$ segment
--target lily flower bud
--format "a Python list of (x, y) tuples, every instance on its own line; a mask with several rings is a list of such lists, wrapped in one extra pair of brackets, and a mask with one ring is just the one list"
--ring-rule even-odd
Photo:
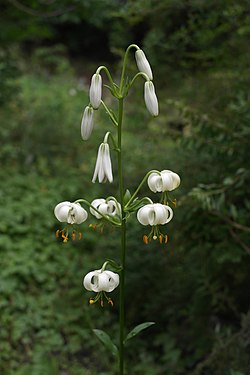
[(87, 211), (84, 208), (83, 209), (79, 203), (73, 203), (66, 201), (60, 203), (55, 207), (54, 212), (54, 213), (56, 217), (60, 222), (64, 222), (70, 224), (80, 224), (84, 222), (87, 219), (88, 215)]
[(83, 140), (88, 140), (91, 135), (93, 128), (94, 123), (93, 119), (94, 111), (92, 107), (88, 106), (87, 106), (84, 111), (81, 124), (81, 135)]
[(173, 216), (173, 210), (168, 206), (158, 203), (154, 203), (156, 204), (148, 204), (140, 208), (137, 213), (137, 218), (139, 222), (143, 225), (147, 225), (154, 226), (168, 224), (166, 223), (170, 222)]
[(139, 70), (139, 71), (144, 73), (148, 76), (150, 80), (153, 80), (153, 76), (151, 68), (149, 63), (144, 53), (141, 49), (137, 49), (139, 50), (136, 50), (135, 55), (137, 66)]
[(106, 200), (102, 198), (98, 199), (96, 199), (90, 204), (94, 207), (100, 212), (100, 214), (92, 208), (90, 208), (90, 210), (91, 214), (95, 216), (97, 219), (101, 219), (102, 217), (102, 215), (106, 215), (114, 217), (115, 216), (121, 216), (121, 207), (120, 203), (115, 200), (111, 199), (110, 200)]
[(113, 181), (112, 167), (109, 148), (109, 144), (105, 142), (99, 146), (98, 152), (94, 174), (92, 180), (93, 184), (95, 182), (97, 177), (98, 177), (99, 183), (105, 182), (108, 180), (111, 184)]
[(89, 291), (100, 292), (112, 292), (119, 284), (119, 276), (118, 274), (111, 271), (99, 269), (99, 270), (92, 271), (87, 274), (84, 278), (83, 282), (83, 286)]
[(148, 185), (151, 191), (156, 192), (160, 192), (171, 191), (177, 188), (180, 184), (180, 178), (178, 174), (169, 170), (164, 170), (159, 173), (161, 174), (155, 173), (156, 172), (150, 174), (148, 178)]
[(149, 81), (146, 81), (144, 87), (144, 97), (146, 106), (149, 112), (152, 116), (158, 116), (159, 112), (158, 105), (158, 101), (157, 97), (155, 93), (155, 90), (153, 82)]
[(91, 82), (89, 94), (90, 100), (90, 102), (94, 109), (98, 109), (101, 103), (102, 91), (102, 78), (100, 74), (99, 73), (95, 73), (92, 77)]

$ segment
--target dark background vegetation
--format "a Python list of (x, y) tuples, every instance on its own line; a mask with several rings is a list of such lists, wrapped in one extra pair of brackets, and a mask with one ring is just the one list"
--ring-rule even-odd
[[(83, 109), (88, 103), (88, 89), (90, 78), (98, 65), (107, 64), (118, 79), (122, 51), (132, 42), (142, 46), (151, 63), (160, 106), (160, 116), (153, 120), (144, 108), (142, 82), (138, 82), (127, 100), (124, 143), (126, 147), (126, 185), (133, 190), (149, 169), (171, 169), (180, 174), (183, 183), (176, 195), (178, 202), (174, 219), (168, 227), (169, 242), (166, 247), (153, 243), (145, 247), (142, 242), (143, 229), (133, 217), (128, 230), (127, 289), (126, 301), (128, 329), (144, 321), (156, 321), (155, 325), (132, 341), (127, 351), (127, 374), (138, 375), (250, 375), (250, 317), (249, 308), (250, 286), (249, 270), (250, 262), (249, 219), (250, 199), (249, 150), (250, 120), (249, 97), (250, 69), (250, 4), (248, 0), (136, 0), (132, 1), (104, 0), (2, 0), (0, 16), (0, 145), (0, 212), (0, 374), (6, 375), (111, 375), (115, 373), (115, 363), (91, 332), (91, 328), (105, 329), (111, 336), (117, 337), (117, 294), (113, 294), (115, 308), (88, 305), (89, 294), (82, 287), (82, 277), (91, 270), (98, 268), (106, 257), (118, 258), (119, 234), (108, 230), (101, 236), (83, 225), (83, 241), (63, 244), (56, 240), (54, 233), (58, 226), (53, 214), (54, 205), (63, 200), (90, 199), (116, 193), (117, 183), (102, 186), (91, 183), (97, 148), (109, 126), (104, 113), (99, 110), (94, 132), (89, 142), (80, 140), (80, 123)], [(132, 75), (137, 71), (132, 53), (128, 73)], [(105, 100), (112, 105), (110, 95), (105, 92)], [(143, 194), (150, 194), (145, 186)]]

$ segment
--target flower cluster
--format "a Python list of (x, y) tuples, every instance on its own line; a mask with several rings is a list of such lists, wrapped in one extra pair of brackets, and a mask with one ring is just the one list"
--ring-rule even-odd
[[(57, 204), (53, 212), (59, 221), (65, 224), (64, 229), (55, 231), (57, 236), (62, 238), (63, 242), (67, 242), (69, 237), (81, 239), (82, 233), (75, 227), (86, 221), (88, 217), (88, 213), (81, 205), (87, 205), (89, 212), (99, 223), (88, 225), (95, 229), (99, 227), (102, 233), (105, 223), (122, 227), (131, 214), (137, 212), (137, 218), (140, 224), (151, 227), (149, 234), (144, 234), (143, 240), (146, 245), (150, 240), (158, 239), (160, 243), (167, 243), (169, 237), (160, 229), (171, 221), (173, 217), (173, 209), (177, 201), (170, 198), (169, 193), (176, 189), (180, 184), (180, 177), (176, 173), (169, 170), (149, 171), (133, 195), (129, 191), (123, 196), (120, 188), (120, 203), (113, 197), (94, 199), (91, 203), (84, 199), (79, 199), (73, 203), (66, 201)], [(122, 110), (120, 105), (138, 76), (145, 78), (144, 89), (144, 99), (147, 110), (153, 116), (157, 116), (159, 112), (158, 100), (155, 91), (152, 69), (143, 51), (137, 45), (130, 45), (125, 54), (121, 78), (120, 86), (114, 83), (108, 69), (104, 66), (100, 66), (92, 76), (89, 91), (89, 102), (84, 110), (81, 122), (81, 136), (84, 141), (88, 140), (92, 133), (94, 126), (95, 113), (102, 105), (117, 131), (116, 137), (112, 136), (111, 132), (106, 133), (103, 140), (98, 149), (95, 167), (92, 179), (93, 183), (113, 182), (112, 162), (110, 152), (111, 144), (116, 152), (121, 155), (122, 144), (121, 139)], [(84, 278), (83, 285), (87, 290), (97, 293), (95, 297), (89, 299), (89, 303), (93, 304), (99, 300), (102, 307), (105, 299), (113, 306), (113, 301), (107, 295), (119, 285), (119, 274), (106, 269), (107, 264), (111, 265), (115, 271), (122, 272), (123, 264), (119, 266), (108, 260), (100, 269), (89, 272)], [(111, 94), (119, 100), (119, 111), (118, 116), (110, 109), (106, 105), (102, 99), (102, 88), (103, 82), (101, 72), (106, 72), (109, 83), (106, 87), (110, 90)], [(129, 48), (136, 48), (135, 59), (139, 71), (132, 80), (126, 80), (124, 75)], [(137, 195), (146, 178), (150, 190), (155, 193), (162, 193), (161, 203), (153, 203), (151, 199), (147, 197), (139, 199)], [(122, 180), (122, 173), (121, 158), (118, 157), (118, 166), (120, 181)]]

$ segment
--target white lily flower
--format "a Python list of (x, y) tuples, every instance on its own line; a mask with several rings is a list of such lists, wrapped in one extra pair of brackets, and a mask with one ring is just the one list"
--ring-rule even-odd
[(102, 198), (98, 199), (96, 199), (92, 201), (91, 205), (97, 209), (100, 213), (100, 214), (92, 208), (90, 208), (90, 210), (91, 214), (95, 216), (97, 219), (101, 219), (102, 217), (102, 215), (115, 216), (121, 216), (121, 207), (120, 203), (116, 201), (111, 199), (109, 200), (108, 201)]
[(113, 181), (112, 167), (109, 148), (109, 144), (105, 142), (99, 146), (98, 152), (94, 174), (92, 180), (93, 184), (95, 182), (97, 177), (98, 177), (99, 183), (106, 182), (107, 179), (111, 184)]
[(84, 278), (83, 282), (83, 286), (89, 291), (100, 292), (112, 292), (119, 284), (119, 276), (118, 274), (111, 271), (99, 269), (99, 270), (92, 271), (87, 274)]
[(151, 191), (156, 192), (160, 192), (171, 191), (177, 188), (180, 184), (180, 178), (178, 174), (169, 170), (164, 170), (160, 172), (160, 174), (154, 172), (149, 175), (148, 180), (148, 185)]
[(166, 223), (170, 222), (173, 216), (173, 211), (171, 207), (158, 203), (154, 203), (152, 204), (148, 204), (140, 208), (137, 213), (137, 218), (139, 222), (143, 225), (147, 225), (154, 226), (168, 224)]
[(135, 52), (135, 55), (137, 66), (139, 70), (139, 71), (144, 73), (148, 76), (150, 80), (153, 80), (153, 76), (151, 68), (149, 63), (144, 53), (141, 49), (140, 49)]
[(93, 122), (94, 111), (92, 107), (88, 106), (87, 106), (84, 111), (81, 123), (81, 135), (83, 140), (88, 140), (91, 135), (93, 129), (94, 121)]
[(144, 98), (146, 106), (149, 112), (152, 116), (158, 116), (159, 112), (158, 103), (157, 95), (156, 97), (154, 85), (152, 81), (146, 81), (144, 87)]
[(70, 224), (80, 224), (84, 222), (87, 219), (88, 215), (87, 211), (84, 208), (83, 209), (79, 203), (73, 203), (66, 201), (60, 203), (55, 207), (54, 212), (54, 213), (56, 217), (60, 222), (64, 222)]
[(101, 103), (102, 91), (102, 78), (100, 74), (98, 73), (96, 73), (92, 76), (90, 88), (89, 92), (90, 102), (94, 109), (98, 109)]

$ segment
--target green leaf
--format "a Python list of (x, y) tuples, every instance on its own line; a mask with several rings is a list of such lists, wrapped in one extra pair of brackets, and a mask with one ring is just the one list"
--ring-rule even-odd
[(126, 205), (130, 199), (131, 198), (131, 194), (129, 190), (127, 188), (124, 195), (124, 204)]
[(142, 331), (151, 326), (155, 324), (155, 322), (146, 322), (138, 325), (130, 331), (124, 341), (125, 344), (129, 339), (130, 339), (137, 335), (138, 334)]
[(103, 331), (98, 329), (93, 329), (93, 331), (97, 337), (104, 345), (112, 354), (114, 356), (118, 358), (118, 350), (117, 346), (113, 343), (109, 335)]

